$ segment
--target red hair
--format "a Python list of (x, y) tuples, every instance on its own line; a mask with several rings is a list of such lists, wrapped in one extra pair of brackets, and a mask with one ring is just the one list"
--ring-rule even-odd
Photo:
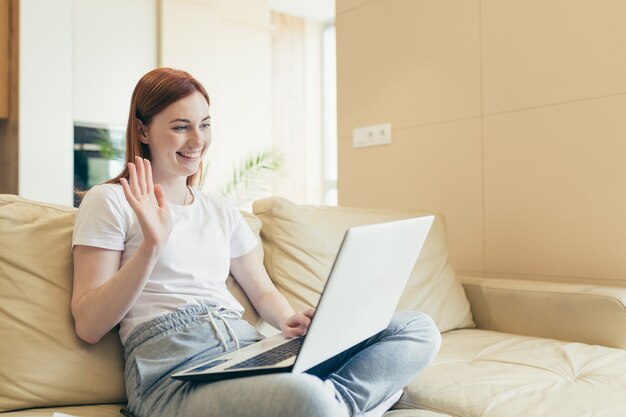
[[(132, 95), (126, 134), (126, 162), (134, 162), (135, 155), (151, 160), (150, 151), (148, 145), (141, 142), (139, 138), (139, 132), (142, 126), (147, 127), (156, 115), (175, 102), (199, 91), (210, 105), (209, 97), (205, 89), (198, 81), (185, 71), (169, 68), (157, 68), (144, 75), (136, 85)], [(186, 185), (193, 186), (197, 179), (201, 181), (203, 173), (202, 161), (196, 173), (187, 177)], [(119, 183), (121, 177), (129, 180), (129, 171), (126, 164), (121, 173), (105, 183)]]

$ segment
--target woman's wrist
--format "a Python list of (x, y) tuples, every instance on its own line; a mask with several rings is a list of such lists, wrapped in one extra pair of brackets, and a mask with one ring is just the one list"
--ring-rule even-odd
[(144, 240), (140, 245), (137, 251), (151, 258), (157, 259), (162, 249), (161, 245), (155, 243), (151, 243)]

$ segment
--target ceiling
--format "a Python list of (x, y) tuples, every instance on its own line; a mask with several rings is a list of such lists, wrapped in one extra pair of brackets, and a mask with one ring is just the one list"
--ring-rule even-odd
[(279, 12), (290, 15), (304, 18), (308, 20), (323, 22), (333, 22), (335, 19), (335, 0), (269, 0), (270, 9)]

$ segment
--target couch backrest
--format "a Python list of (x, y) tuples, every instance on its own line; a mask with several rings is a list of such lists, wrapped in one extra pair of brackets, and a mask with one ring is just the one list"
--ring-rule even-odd
[(275, 197), (256, 201), (253, 206), (253, 212), (263, 223), (261, 234), (264, 246), (266, 268), (274, 283), (295, 309), (300, 310), (316, 305), (346, 230), (352, 226), (382, 222), (431, 214), (436, 214), (434, 223), (398, 305), (398, 310), (408, 310), (423, 311), (432, 317), (442, 332), (459, 328), (474, 327), (469, 304), (461, 284), (457, 281), (455, 273), (448, 260), (447, 238), (445, 221), (439, 214), (415, 210), (378, 210), (342, 207), (296, 205), (284, 199)]
[[(124, 365), (122, 349), (116, 329), (110, 332), (97, 344), (89, 345), (76, 337), (70, 309), (73, 272), (71, 246), (72, 229), (77, 210), (73, 208), (36, 202), (11, 195), (0, 195), (0, 412), (24, 408), (64, 405), (126, 402), (123, 374)], [(258, 324), (259, 318), (237, 283), (231, 277), (226, 283), (246, 309), (245, 318), (253, 324)], [(249, 225), (258, 234), (262, 223), (250, 213), (243, 213)], [(257, 254), (262, 259), (262, 245), (258, 245)]]

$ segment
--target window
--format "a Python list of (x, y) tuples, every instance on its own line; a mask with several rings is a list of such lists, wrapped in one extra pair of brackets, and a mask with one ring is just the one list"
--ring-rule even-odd
[(272, 12), (272, 114), (273, 118), (272, 139), (275, 146), (283, 156), (280, 180), (276, 181), (273, 192), (299, 203), (337, 205), (337, 193), (336, 49), (335, 40), (335, 26), (279, 13)]
[(328, 25), (323, 29), (322, 40), (322, 61), (323, 71), (322, 78), (323, 94), (322, 98), (323, 138), (323, 203), (329, 205), (338, 205), (337, 180), (337, 103), (336, 62), (336, 31), (334, 25)]

